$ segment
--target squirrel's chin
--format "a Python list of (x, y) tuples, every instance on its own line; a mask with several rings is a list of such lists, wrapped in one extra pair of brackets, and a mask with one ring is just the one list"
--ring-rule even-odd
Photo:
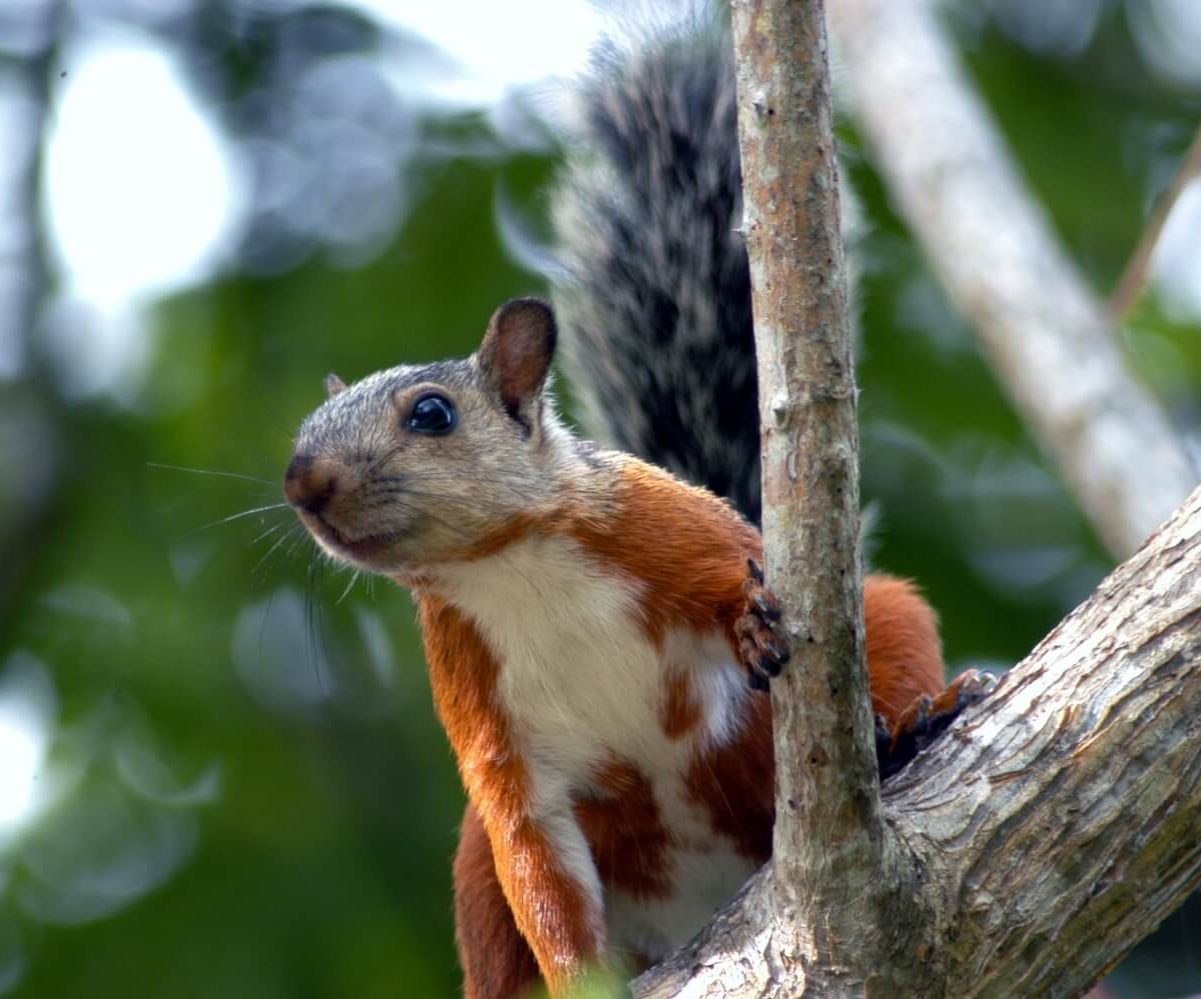
[(391, 567), (394, 560), (389, 557), (394, 539), (370, 536), (356, 541), (338, 541), (330, 546), (335, 553), (347, 560), (374, 569), (380, 570)]
[(403, 568), (403, 561), (395, 550), (398, 537), (394, 534), (369, 535), (354, 539), (347, 538), (342, 532), (319, 516), (308, 514), (300, 511), (300, 518), (302, 522), (326, 552), (339, 560), (359, 568), (378, 573), (397, 571)]

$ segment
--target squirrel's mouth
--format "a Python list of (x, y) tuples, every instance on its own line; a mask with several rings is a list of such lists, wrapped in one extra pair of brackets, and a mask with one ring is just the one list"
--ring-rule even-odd
[(347, 537), (343, 532), (326, 521), (322, 515), (298, 511), (302, 521), (313, 535), (336, 555), (348, 556), (353, 559), (367, 561), (385, 553), (397, 539), (394, 533), (372, 534), (352, 539)]

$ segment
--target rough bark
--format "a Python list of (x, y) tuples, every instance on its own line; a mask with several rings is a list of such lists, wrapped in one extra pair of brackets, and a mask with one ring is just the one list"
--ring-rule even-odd
[[(886, 941), (885, 963), (861, 991), (938, 996), (1074, 995), (1082, 992), (1153, 928), (1201, 882), (1201, 496), (1199, 489), (1160, 531), (1005, 677), (996, 691), (884, 789), (885, 836), (914, 877), (889, 914), (895, 922)], [(769, 944), (781, 918), (762, 888), (768, 868), (695, 941), (634, 983), (635, 996), (799, 996), (814, 963), (845, 960), (859, 948), (879, 946), (866, 931), (823, 944), (821, 953), (800, 955), (797, 967), (775, 961)]]
[[(734, 45), (738, 54), (738, 114), (744, 188), (744, 224), (752, 277), (763, 455), (763, 523), (768, 581), (787, 609), (784, 625), (791, 642), (792, 664), (773, 686), (776, 756), (791, 755), (803, 763), (778, 769), (772, 877), (760, 882), (778, 916), (764, 941), (779, 962), (792, 962), (798, 953), (820, 955), (825, 934), (835, 941), (878, 916), (884, 854), (872, 720), (868, 706), (858, 535), (858, 447), (854, 381), (823, 3), (818, 0), (737, 0), (732, 4)], [(804, 988), (823, 994), (861, 980), (873, 956), (862, 952), (840, 966), (815, 964)]]
[(832, 20), (843, 55), (857, 122), (874, 149), (874, 161), (952, 301), (969, 320), (993, 368), (1031, 430), (1053, 459), (1103, 540), (1115, 555), (1124, 559), (1188, 495), (1198, 475), (1164, 412), (1126, 368), (1104, 308), (1073, 265), (1022, 180), (991, 118), (965, 76), (928, 0), (838, 0), (830, 6)]
[[(743, 54), (739, 94), (764, 424), (764, 518), (769, 579), (797, 614), (789, 623), (795, 657), (786, 684), (776, 690), (778, 813), (774, 858), (694, 941), (632, 984), (639, 997), (855, 995), (991, 996), (1080, 994), (1201, 882), (1201, 504), (1199, 489), (1159, 532), (1005, 678), (997, 690), (878, 795), (867, 732), (855, 528), (854, 422), (845, 319), (828, 109), (825, 63), (820, 4), (783, 2), (793, 10), (766, 13), (767, 3), (734, 4), (735, 37)], [(808, 147), (787, 131), (793, 115), (811, 135)], [(773, 53), (769, 40), (787, 31), (793, 48)], [(1079, 296), (1066, 306), (1069, 321), (1081, 321)], [(1077, 444), (1095, 444), (1087, 427), (1076, 427)], [(1036, 309), (1026, 320), (1045, 326), (1053, 317)], [(792, 79), (779, 67), (790, 60), (801, 65)], [(1114, 537), (1130, 544), (1131, 520)]]
[(1002, 680), (1000, 689), (953, 731), (945, 744), (889, 785), (885, 798), (890, 824), (924, 870), (939, 942), (930, 970), (964, 996), (1067, 995), (1081, 991), (1147, 933), (1201, 881), (1201, 567), (1201, 494), (1199, 489), (1143, 550), (1124, 564)]

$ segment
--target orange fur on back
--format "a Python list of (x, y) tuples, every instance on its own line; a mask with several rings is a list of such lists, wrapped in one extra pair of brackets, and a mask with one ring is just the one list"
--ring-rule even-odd
[[(602, 561), (645, 585), (644, 612), (649, 633), (656, 639), (669, 627), (686, 625), (703, 630), (716, 624), (732, 632), (733, 622), (741, 613), (747, 558), (762, 559), (762, 541), (758, 531), (723, 501), (704, 489), (689, 486), (656, 467), (628, 457), (623, 459), (616, 515), (600, 523), (592, 520), (571, 522), (565, 529)], [(936, 615), (911, 581), (875, 573), (864, 579), (864, 608), (868, 663), (874, 710), (893, 725), (906, 706), (919, 695), (937, 693), (946, 684)], [(687, 704), (678, 690), (673, 692), (683, 716), (673, 711), (670, 721), (683, 725)]]
[(904, 709), (919, 696), (937, 694), (945, 685), (945, 671), (935, 613), (911, 581), (883, 575), (870, 575), (864, 581), (864, 606), (866, 633), (866, 646), (873, 711), (883, 716), (891, 727), (897, 722)]
[(726, 503), (707, 490), (687, 485), (666, 472), (632, 457), (622, 456), (614, 513), (600, 522), (592, 519), (576, 521), (568, 532), (601, 563), (638, 582), (643, 588), (643, 622), (651, 639), (658, 642), (669, 628), (684, 626), (703, 631), (721, 626), (732, 636), (733, 623), (741, 613), (747, 558), (760, 557), (761, 541), (758, 532)]

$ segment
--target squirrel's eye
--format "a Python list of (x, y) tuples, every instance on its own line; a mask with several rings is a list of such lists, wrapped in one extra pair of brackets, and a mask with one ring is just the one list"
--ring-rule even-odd
[(456, 422), (456, 413), (453, 403), (443, 395), (431, 393), (420, 397), (414, 403), (407, 421), (408, 429), (416, 432), (432, 434), (443, 434), (452, 430)]

